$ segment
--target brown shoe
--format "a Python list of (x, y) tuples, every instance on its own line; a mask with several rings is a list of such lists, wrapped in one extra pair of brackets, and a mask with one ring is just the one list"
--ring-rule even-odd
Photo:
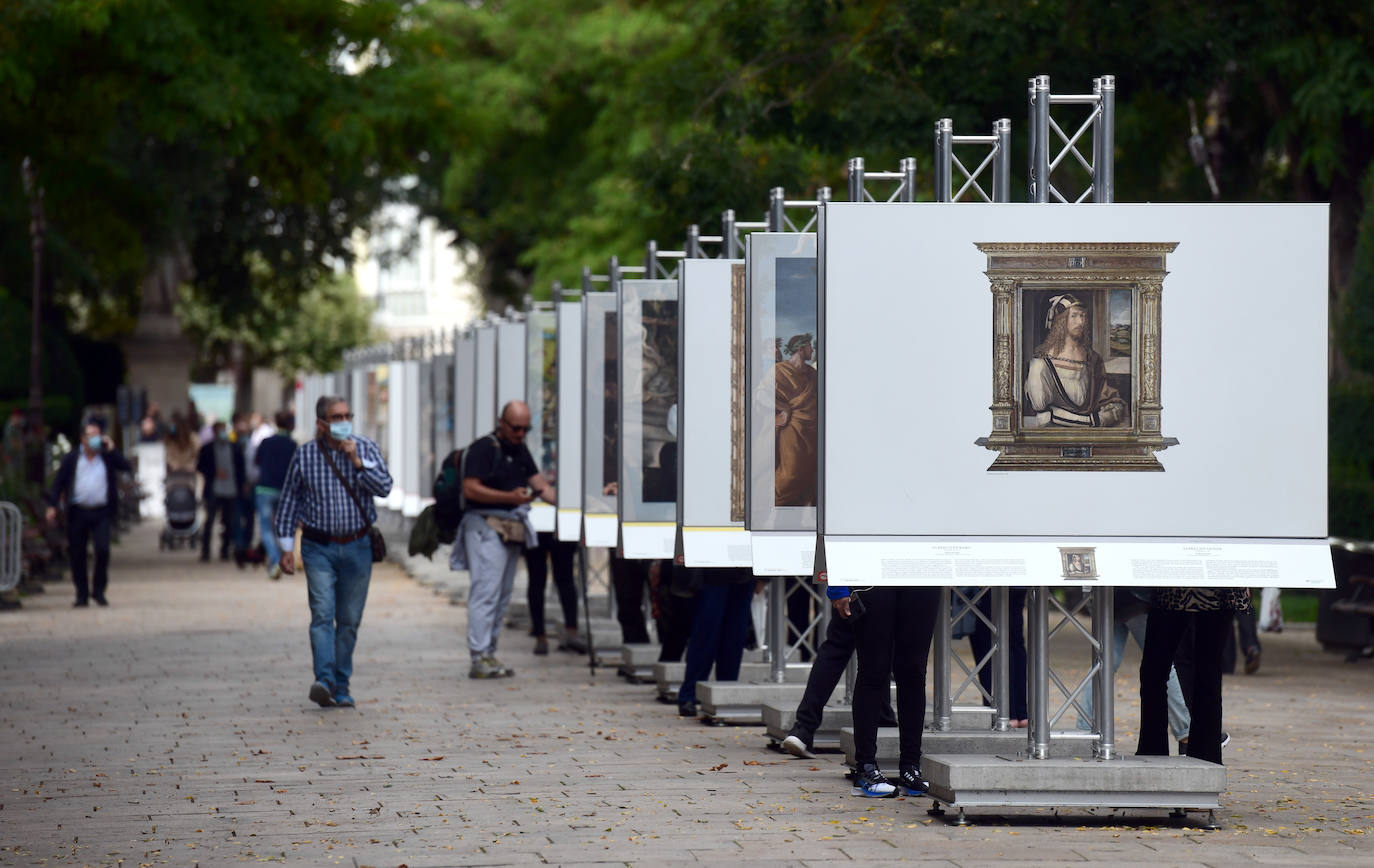
[(536, 655), (543, 656), (548, 655), (549, 651), (549, 646), (547, 638), (542, 635), (536, 638), (536, 642), (533, 653)]
[(1253, 674), (1260, 668), (1261, 658), (1261, 649), (1253, 646), (1245, 651), (1245, 659), (1244, 672), (1248, 675)]

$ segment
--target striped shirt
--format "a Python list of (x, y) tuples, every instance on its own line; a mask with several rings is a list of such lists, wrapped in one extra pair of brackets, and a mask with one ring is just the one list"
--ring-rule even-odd
[(388, 496), (392, 486), (392, 480), (377, 444), (365, 437), (355, 435), (358, 456), (364, 466), (358, 470), (344, 453), (332, 450), (329, 457), (360, 500), (366, 516), (365, 521), (353, 500), (330, 468), (317, 439), (301, 445), (295, 452), (287, 470), (275, 516), (274, 527), (285, 552), (294, 548), (294, 533), (298, 523), (333, 537), (342, 537), (354, 534), (376, 521), (377, 514), (372, 498)]

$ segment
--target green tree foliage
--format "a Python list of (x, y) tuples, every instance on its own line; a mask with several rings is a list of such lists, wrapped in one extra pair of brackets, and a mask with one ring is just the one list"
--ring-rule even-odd
[(32, 156), (45, 189), (49, 226), (49, 298), (65, 299), (93, 329), (127, 330), (137, 307), (142, 278), (167, 257), (188, 263), (194, 285), (229, 317), (259, 304), (252, 263), (263, 260), (274, 274), (274, 291), (306, 292), (350, 256), (349, 239), (387, 196), (387, 187), (409, 162), (406, 102), (388, 88), (387, 43), (396, 33), (403, 3), (396, 0), (11, 0), (0, 5), (0, 280), (12, 286), (28, 285), (27, 206), (18, 188), (20, 159)]
[[(71, 346), (63, 333), (51, 324), (45, 322), (40, 329), (43, 353), (40, 361), (41, 379), (45, 392), (44, 413), (47, 424), (63, 430), (74, 428), (84, 404), (83, 374)], [(0, 416), (7, 420), (12, 409), (28, 409), (31, 322), (29, 306), (0, 287), (0, 334), (6, 337), (0, 341)]]
[(344, 350), (368, 344), (379, 338), (371, 329), (372, 303), (361, 297), (351, 275), (331, 274), (300, 294), (275, 283), (266, 264), (259, 259), (252, 264), (257, 302), (250, 308), (236, 308), (230, 311), (217, 304), (202, 286), (185, 285), (176, 310), (183, 327), (199, 348), (201, 364), (213, 369), (231, 366), (234, 351), (242, 352), (250, 364), (259, 362), (274, 368), (285, 377), (293, 377), (297, 371), (331, 371), (340, 367)]

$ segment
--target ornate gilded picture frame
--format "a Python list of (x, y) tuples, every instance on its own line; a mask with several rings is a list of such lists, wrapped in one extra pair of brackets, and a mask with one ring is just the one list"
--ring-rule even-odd
[(987, 470), (1163, 471), (1156, 454), (1179, 441), (1161, 434), (1161, 302), (1167, 256), (1178, 243), (980, 243), (975, 246), (987, 256), (987, 274), (993, 296), (992, 432), (976, 444), (1000, 453)]

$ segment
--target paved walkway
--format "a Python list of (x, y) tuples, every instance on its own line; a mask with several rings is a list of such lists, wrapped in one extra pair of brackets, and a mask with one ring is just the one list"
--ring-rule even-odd
[[(1172, 828), (1158, 814), (1027, 811), (974, 816), (975, 826), (956, 828), (927, 818), (924, 800), (863, 801), (849, 796), (837, 755), (801, 762), (768, 751), (757, 727), (713, 728), (677, 718), (674, 709), (651, 701), (652, 687), (630, 685), (604, 670), (591, 682), (581, 656), (532, 657), (525, 636), (509, 636), (502, 655), (519, 670), (512, 681), (469, 682), (462, 637), (464, 612), (390, 565), (377, 569), (358, 647), (354, 710), (322, 710), (308, 702), (307, 611), (300, 577), (270, 583), (261, 572), (197, 563), (190, 552), (158, 554), (151, 522), (137, 530), (115, 551), (109, 609), (72, 610), (66, 587), (27, 601), (23, 610), (0, 615), (0, 724), (6, 732), (0, 772), (0, 863), (20, 865), (187, 865), (266, 861), (381, 866), (524, 864), (799, 864), (927, 862), (933, 864), (1111, 862), (1119, 864), (1369, 864), (1374, 861), (1373, 670), (1320, 653), (1309, 630), (1269, 637), (1261, 672), (1227, 680), (1229, 791), (1219, 833)], [(1130, 656), (1118, 681), (1123, 749), (1134, 745)]]

